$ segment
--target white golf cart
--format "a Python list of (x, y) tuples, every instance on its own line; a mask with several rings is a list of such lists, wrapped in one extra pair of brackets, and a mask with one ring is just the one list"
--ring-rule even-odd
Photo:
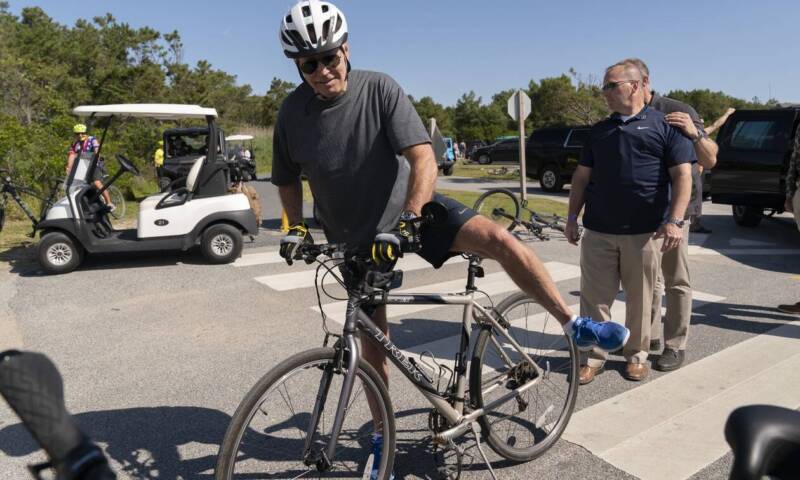
[(226, 137), (226, 142), (228, 146), (229, 155), (232, 155), (236, 164), (238, 173), (243, 181), (256, 180), (256, 163), (255, 152), (253, 144), (254, 136), (246, 134), (237, 134)]
[[(79, 160), (74, 162), (65, 184), (67, 195), (52, 207), (37, 228), (41, 231), (37, 258), (43, 269), (50, 273), (67, 273), (78, 267), (87, 253), (109, 253), (170, 250), (188, 250), (199, 242), (204, 256), (210, 263), (229, 263), (241, 255), (243, 234), (255, 235), (258, 231), (256, 218), (245, 195), (241, 193), (228, 193), (230, 179), (223, 132), (216, 125), (217, 110), (193, 105), (159, 104), (119, 104), (121, 105), (79, 106), (72, 111), (76, 116), (87, 117), (86, 124), (100, 118), (105, 120), (99, 151), (79, 155)], [(123, 155), (115, 155), (120, 167), (98, 190), (91, 181), (112, 120), (132, 117), (162, 120), (201, 119), (206, 121), (209, 133), (203, 154), (193, 164), (188, 174), (185, 187), (147, 197), (140, 203), (137, 229), (116, 230), (109, 219), (110, 208), (102, 201), (102, 192), (125, 173), (139, 174), (138, 168)]]

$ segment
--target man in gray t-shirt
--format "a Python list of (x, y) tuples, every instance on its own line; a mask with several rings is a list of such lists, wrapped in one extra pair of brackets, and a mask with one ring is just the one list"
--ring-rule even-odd
[[(545, 267), (535, 254), (503, 228), (458, 202), (434, 193), (438, 168), (429, 137), (409, 98), (388, 75), (350, 69), (347, 23), (341, 11), (329, 1), (300, 0), (282, 19), (279, 35), (285, 55), (293, 60), (304, 82), (286, 98), (280, 110), (274, 132), (272, 182), (276, 185), (291, 228), (281, 243), (281, 254), (291, 264), (298, 245), (312, 240), (303, 221), (301, 173), (307, 176), (327, 238), (333, 242), (343, 242), (371, 253), (372, 262), (380, 268), (391, 267), (397, 258), (392, 247), (400, 247), (401, 252), (416, 252), (438, 269), (451, 256), (467, 251), (498, 261), (520, 288), (537, 299), (561, 324), (566, 334), (572, 336), (580, 348), (598, 347), (612, 351), (624, 345), (629, 332), (619, 324), (576, 317), (562, 298)], [(445, 223), (422, 228), (418, 233), (409, 235), (407, 219), (419, 216), (423, 205), (432, 200), (443, 203), (449, 212)], [(363, 357), (374, 366), (388, 386), (388, 370), (384, 346), (362, 339)], [(385, 306), (368, 313), (376, 325), (388, 336)], [(381, 440), (373, 440), (374, 465), (380, 465)], [(375, 438), (379, 439), (382, 426), (377, 425)]]

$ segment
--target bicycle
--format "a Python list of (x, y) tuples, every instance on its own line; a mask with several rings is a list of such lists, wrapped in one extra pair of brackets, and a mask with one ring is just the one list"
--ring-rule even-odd
[[(544, 215), (528, 208), (527, 200), (520, 202), (514, 193), (506, 189), (493, 189), (484, 193), (477, 199), (473, 208), (476, 212), (489, 218), (502, 227), (515, 234), (518, 238), (522, 239), (516, 231), (517, 227), (521, 226), (530, 234), (542, 241), (548, 241), (551, 237), (544, 229), (554, 230), (564, 237), (567, 219), (556, 214)], [(524, 220), (520, 217), (521, 209), (529, 214), (529, 220)], [(579, 235), (582, 230), (579, 226)]]
[[(439, 468), (445, 478), (458, 479), (464, 452), (454, 441), (470, 432), (475, 437), (477, 450), (492, 476), (496, 477), (481, 444), (481, 438), (503, 458), (519, 462), (531, 461), (549, 449), (561, 435), (574, 409), (578, 386), (578, 349), (557, 321), (544, 314), (534, 316), (538, 302), (520, 291), (496, 305), (483, 306), (475, 299), (480, 292), (474, 281), (484, 275), (480, 257), (468, 255), (466, 290), (449, 294), (389, 294), (402, 284), (402, 271), (379, 272), (367, 257), (340, 244), (300, 244), (295, 257), (309, 264), (318, 262), (315, 284), (325, 335), (322, 347), (295, 354), (264, 375), (243, 399), (232, 418), (219, 450), (216, 478), (228, 480), (236, 476), (281, 478), (314, 475), (329, 477), (359, 475), (368, 468), (362, 451), (374, 427), (384, 435), (379, 478), (388, 479), (393, 466), (396, 439), (393, 406), (386, 386), (374, 368), (361, 357), (357, 334), (385, 350), (388, 358), (432, 405), (427, 421), (435, 447), (449, 453), (456, 464)], [(419, 361), (407, 357), (372, 321), (361, 307), (382, 305), (463, 305), (461, 337), (453, 368), (438, 363), (431, 352), (423, 352)], [(348, 293), (346, 319), (341, 335), (328, 330), (320, 293), (326, 275), (333, 275)], [(417, 223), (422, 224), (442, 217), (427, 205)], [(353, 273), (357, 281), (346, 283), (334, 272), (332, 264)], [(480, 331), (472, 342), (473, 319)], [(480, 437), (475, 423), (481, 425)]]
[[(112, 184), (106, 190), (109, 194), (110, 201), (115, 206), (114, 210), (109, 213), (115, 220), (122, 220), (125, 218), (126, 208), (126, 202), (124, 196), (119, 188)], [(108, 172), (103, 169), (101, 182), (104, 183), (112, 176)]]
[[(2, 197), (0, 200), (0, 231), (2, 231), (6, 217), (5, 213), (9, 195), (18, 205), (23, 212), (32, 223), (32, 231), (27, 235), (31, 238), (35, 237), (37, 226), (45, 217), (48, 211), (53, 205), (60, 190), (59, 186), (63, 183), (63, 178), (50, 180), (49, 194), (46, 196), (30, 187), (18, 184), (12, 179), (8, 170), (0, 169), (0, 177)], [(33, 209), (22, 197), (22, 195), (28, 195), (40, 202), (39, 215), (34, 214)]]

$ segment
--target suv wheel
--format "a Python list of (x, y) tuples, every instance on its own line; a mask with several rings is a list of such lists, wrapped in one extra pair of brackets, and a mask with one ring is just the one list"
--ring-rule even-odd
[(734, 220), (737, 225), (745, 227), (756, 227), (760, 222), (763, 217), (763, 208), (757, 207), (738, 205), (732, 205), (732, 211)]
[(478, 163), (482, 165), (484, 165), (492, 163), (491, 157), (487, 154), (480, 154), (478, 158)]
[(558, 167), (553, 164), (549, 164), (542, 168), (539, 174), (539, 180), (542, 190), (546, 192), (558, 192), (562, 190), (564, 184)]

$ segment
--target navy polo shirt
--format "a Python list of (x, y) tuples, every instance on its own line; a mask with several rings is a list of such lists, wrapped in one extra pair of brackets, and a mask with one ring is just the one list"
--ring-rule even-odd
[(590, 179), (585, 191), (585, 209), (583, 223), (586, 228), (600, 233), (629, 235), (655, 232), (667, 217), (669, 211), (671, 178), (667, 169), (680, 164), (696, 162), (696, 155), (691, 141), (678, 130), (667, 123), (664, 114), (646, 105), (638, 114), (625, 121), (616, 113), (594, 125), (584, 146), (579, 164), (592, 169)]

